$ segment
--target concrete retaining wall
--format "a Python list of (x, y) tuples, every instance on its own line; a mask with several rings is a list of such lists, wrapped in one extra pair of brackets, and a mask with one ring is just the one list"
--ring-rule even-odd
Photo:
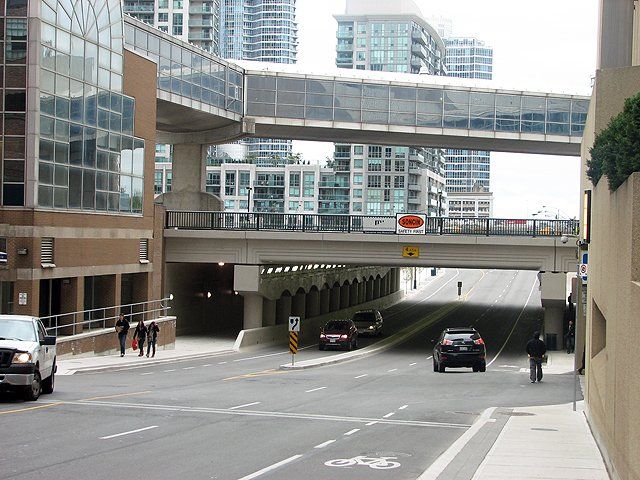
[[(400, 301), (404, 295), (404, 291), (397, 291), (387, 296), (355, 306), (315, 317), (302, 320), (299, 347), (312, 344), (317, 342), (320, 329), (326, 322), (332, 319), (350, 318), (356, 311), (368, 309), (384, 309)], [(244, 350), (266, 345), (287, 345), (289, 340), (288, 329), (288, 324), (282, 324), (273, 326), (243, 330), (239, 333), (234, 346), (234, 350)]]
[[(119, 353), (119, 345), (117, 335), (113, 328), (107, 328), (71, 336), (58, 338), (57, 343), (57, 356), (59, 360), (68, 359), (72, 357), (82, 356), (111, 355)], [(176, 316), (169, 316), (160, 318), (155, 320), (158, 324), (160, 331), (157, 338), (157, 348), (162, 349), (172, 349), (175, 347), (176, 327)], [(132, 328), (129, 331), (127, 342), (127, 346), (131, 345), (133, 332), (136, 324), (132, 324)], [(151, 324), (151, 320), (145, 322), (145, 325)]]

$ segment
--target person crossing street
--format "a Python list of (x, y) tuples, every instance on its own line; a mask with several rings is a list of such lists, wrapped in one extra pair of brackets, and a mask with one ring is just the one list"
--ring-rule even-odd
[(533, 333), (533, 338), (529, 340), (526, 346), (526, 353), (528, 354), (530, 363), (530, 377), (531, 383), (539, 382), (543, 379), (542, 364), (543, 358), (546, 353), (546, 344), (539, 338), (541, 332), (537, 331)]

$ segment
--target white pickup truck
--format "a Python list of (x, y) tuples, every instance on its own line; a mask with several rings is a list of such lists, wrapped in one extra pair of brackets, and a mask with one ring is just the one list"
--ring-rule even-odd
[(36, 317), (17, 315), (0, 315), (0, 390), (18, 390), (22, 392), (25, 400), (34, 401), (38, 399), (41, 393), (53, 393), (56, 367), (56, 337), (46, 335), (46, 331), (41, 321)]

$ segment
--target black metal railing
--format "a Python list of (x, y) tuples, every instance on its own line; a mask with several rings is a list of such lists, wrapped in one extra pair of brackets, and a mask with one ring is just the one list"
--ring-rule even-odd
[[(242, 230), (318, 232), (367, 233), (378, 234), (395, 234), (395, 216), (338, 215), (330, 214), (315, 214), (216, 212), (167, 211), (165, 228), (184, 230)], [(425, 231), (427, 235), (468, 235), (501, 236), (557, 237), (565, 235), (577, 235), (579, 231), (579, 220), (474, 218), (426, 217)]]

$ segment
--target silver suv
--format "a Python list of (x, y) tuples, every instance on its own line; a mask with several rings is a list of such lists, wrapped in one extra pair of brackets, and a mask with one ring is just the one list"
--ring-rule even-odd
[(18, 390), (22, 392), (25, 400), (34, 401), (38, 399), (41, 393), (53, 393), (56, 367), (56, 337), (46, 335), (46, 331), (41, 321), (36, 317), (16, 315), (0, 315), (0, 390)]

